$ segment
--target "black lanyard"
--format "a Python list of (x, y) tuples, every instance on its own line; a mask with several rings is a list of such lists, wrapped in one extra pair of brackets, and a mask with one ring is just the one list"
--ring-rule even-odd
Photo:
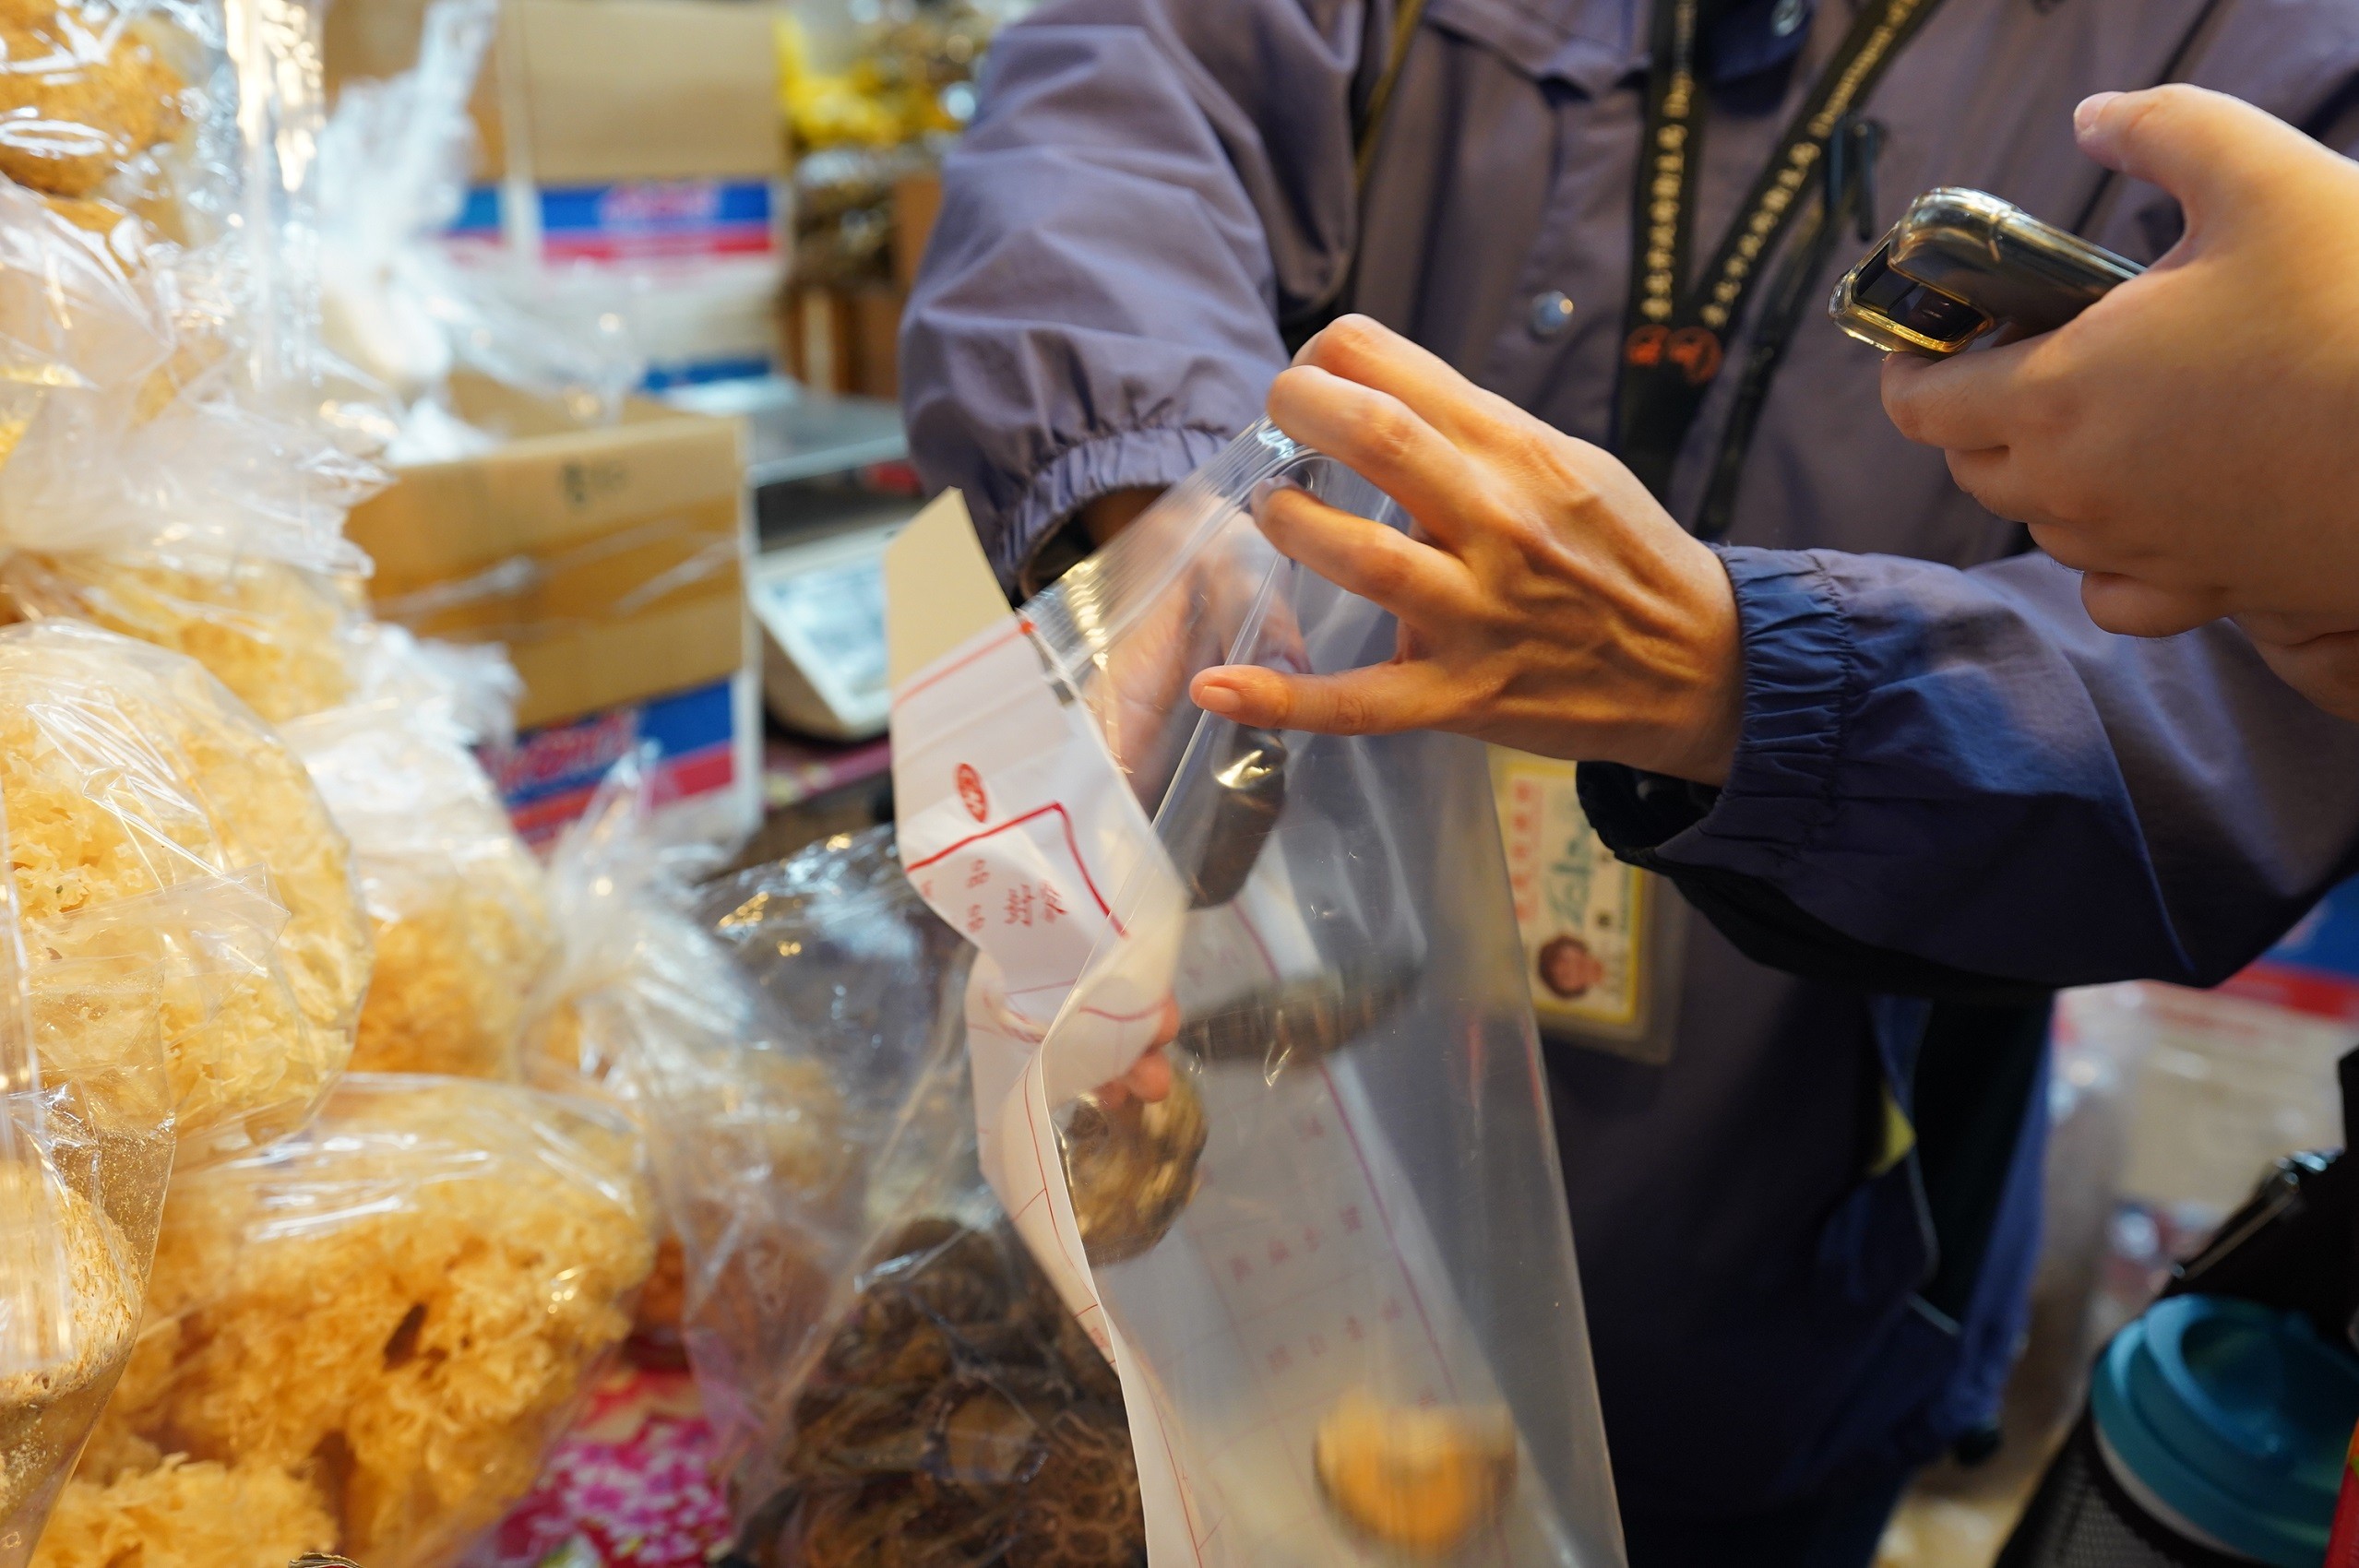
[(1645, 129), (1633, 209), (1633, 254), (1615, 416), (1614, 450), (1658, 497), (1666, 497), (1680, 450), (1727, 355), (1728, 342), (1772, 250), (1804, 209), (1831, 138), (1939, 0), (1867, 0), (1792, 121), (1694, 289), (1683, 291), (1692, 242), (1693, 213), (1707, 103), (1695, 66), (1700, 0), (1655, 0)]

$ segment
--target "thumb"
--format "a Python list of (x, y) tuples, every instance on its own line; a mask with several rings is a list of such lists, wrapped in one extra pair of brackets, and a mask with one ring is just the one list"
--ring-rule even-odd
[(2082, 101), (2074, 112), (2075, 131), (2080, 148), (2099, 164), (2162, 187), (2186, 208), (2191, 228), (2202, 212), (2225, 210), (2252, 191), (2270, 184), (2302, 158), (2325, 152), (2311, 138), (2260, 109), (2223, 94), (2180, 83), (2133, 92), (2099, 93)]

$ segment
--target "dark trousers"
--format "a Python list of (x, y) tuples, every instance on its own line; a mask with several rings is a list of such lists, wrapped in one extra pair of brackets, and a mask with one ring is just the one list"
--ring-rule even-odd
[(1865, 1568), (1870, 1567), (1885, 1527), (1910, 1478), (1903, 1476), (1839, 1490), (1765, 1513), (1713, 1518), (1623, 1513), (1629, 1568)]

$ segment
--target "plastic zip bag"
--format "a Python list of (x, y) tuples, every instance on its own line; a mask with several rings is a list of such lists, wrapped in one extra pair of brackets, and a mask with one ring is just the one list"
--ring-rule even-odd
[(345, 1066), (371, 957), (343, 842), (298, 759), (195, 662), (88, 626), (51, 623), (0, 629), (0, 790), (10, 828), (10, 854), (28, 932), (40, 934), (42, 955), (133, 955), (155, 965), (161, 977), (162, 1036), (182, 1166), (220, 1158), (294, 1130), (309, 1117)]
[[(896, 632), (895, 774), (903, 854), (921, 894), (981, 947), (966, 1008), (984, 1171), (1038, 1258), (1122, 1373), (1154, 1560), (1269, 1565), (1424, 1560), (1601, 1565), (1621, 1556), (1563, 1194), (1481, 747), (1446, 735), (1342, 739), (1250, 732), (1194, 708), (1184, 694), (1197, 669), (1233, 659), (1311, 671), (1351, 669), (1393, 652), (1391, 620), (1274, 554), (1248, 515), (1266, 486), (1300, 484), (1336, 505), (1400, 526), (1398, 509), (1356, 476), (1261, 424), (1151, 508), (1118, 541), (1014, 616), (943, 618), (953, 552), (981, 561), (959, 517), (911, 525), (888, 564)], [(1159, 1047), (1175, 1070), (1174, 1093), (1151, 1105), (1101, 1089)]]
[(641, 1141), (628, 1120), (594, 1102), (475, 1080), (355, 1075), (305, 1134), (173, 1183), (138, 1346), (34, 1561), (44, 1568), (99, 1568), (145, 1546), (194, 1568), (241, 1568), (316, 1549), (346, 1551), (377, 1568), (446, 1564), (525, 1491), (603, 1359), (622, 1339), (651, 1256), (650, 1206), (639, 1172)]

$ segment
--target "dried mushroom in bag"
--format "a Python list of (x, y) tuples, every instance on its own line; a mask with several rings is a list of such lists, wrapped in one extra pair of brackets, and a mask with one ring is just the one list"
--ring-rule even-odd
[(363, 608), (359, 581), (268, 558), (174, 556), (162, 551), (19, 552), (0, 567), (0, 586), (27, 617), (64, 616), (81, 620), (194, 658), (266, 720), (276, 725), (336, 707), (354, 696), (351, 633)]
[(116, 174), (125, 164), (174, 135), (180, 127), (183, 81), (133, 19), (139, 7), (23, 0), (0, 5), (0, 174), (36, 190), (68, 197), (87, 196)]
[(375, 968), (358, 1027), (351, 1070), (513, 1078), (527, 1003), (554, 947), (544, 874), (514, 829), (490, 781), (447, 716), (388, 697), (291, 721), (281, 731), (304, 763), (351, 848), (375, 944)]
[(280, 1531), (270, 1551), (336, 1549), (384, 1568), (441, 1564), (527, 1491), (602, 1358), (623, 1338), (652, 1255), (651, 1205), (638, 1174), (640, 1141), (625, 1119), (591, 1103), (483, 1081), (367, 1075), (350, 1077), (310, 1133), (174, 1184), (140, 1343), (36, 1561), (43, 1568), (102, 1568), (129, 1545), (187, 1547), (184, 1528), (220, 1542), (221, 1555), (177, 1557), (191, 1568), (244, 1568), (260, 1554), (228, 1527), (236, 1509), (262, 1498)]
[(115, 948), (150, 960), (163, 976), (162, 1034), (183, 1164), (221, 1157), (300, 1127), (343, 1069), (369, 965), (369, 944), (342, 838), (292, 753), (193, 662), (100, 631), (63, 623), (0, 629), (0, 795), (10, 828), (7, 849), (36, 964), (70, 957), (107, 924)]
[(142, 947), (144, 900), (31, 928), (24, 920), (15, 877), (0, 873), (0, 1568), (20, 1568), (133, 1347), (172, 1151), (172, 1108), (160, 1026), (163, 977)]
[(1100, 1267), (1138, 1256), (1155, 1246), (1177, 1221), (1197, 1189), (1197, 1166), (1209, 1138), (1206, 1108), (1191, 1072), (1183, 1067), (1175, 1070), (1169, 1095), (1151, 1102), (1127, 1095), (1088, 1094), (1077, 1101), (1060, 1138), (1077, 1223), (1090, 1262)]
[(931, 1218), (910, 1223), (881, 1246), (794, 1405), (792, 1433), (781, 1459), (784, 1487), (756, 1508), (738, 1543), (738, 1556), (760, 1568), (897, 1568), (924, 1564), (1015, 1568), (1129, 1568), (1145, 1562), (1143, 1517), (1121, 1391), (1110, 1367), (1078, 1327), (1013, 1233)]

